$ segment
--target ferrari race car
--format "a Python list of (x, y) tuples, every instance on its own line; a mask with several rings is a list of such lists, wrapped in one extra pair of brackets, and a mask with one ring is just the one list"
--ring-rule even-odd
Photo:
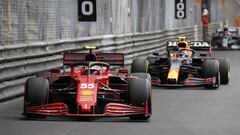
[(97, 47), (89, 46), (84, 49), (88, 49), (90, 53), (65, 53), (63, 61), (64, 67), (63, 69), (56, 68), (51, 70), (49, 74), (41, 77), (28, 78), (25, 85), (24, 106), (24, 115), (29, 118), (52, 116), (71, 116), (84, 117), (91, 116), (95, 117), (106, 116), (128, 116), (134, 120), (147, 120), (151, 115), (151, 78), (149, 74), (145, 73), (128, 73), (128, 69), (120, 68), (117, 72), (110, 71), (111, 66), (124, 66), (124, 54), (120, 53), (103, 53), (97, 54), (93, 51)]
[(240, 37), (239, 32), (237, 28), (223, 28), (225, 29), (220, 29), (216, 30), (216, 33), (213, 33), (212, 37), (211, 44), (214, 49), (240, 49)]
[[(184, 37), (180, 37), (180, 40), (176, 42), (168, 42), (167, 51), (167, 56), (162, 56), (157, 53), (154, 53), (155, 57), (149, 57), (146, 59), (135, 59), (132, 64), (131, 72), (148, 72), (152, 77), (152, 84), (159, 86), (168, 86), (172, 87), (177, 86), (203, 86), (207, 88), (211, 88), (216, 89), (222, 84), (228, 84), (230, 76), (230, 68), (229, 59), (223, 58), (212, 58), (211, 55), (212, 54), (211, 47), (207, 42), (187, 42)], [(209, 50), (206, 52), (203, 50)]]

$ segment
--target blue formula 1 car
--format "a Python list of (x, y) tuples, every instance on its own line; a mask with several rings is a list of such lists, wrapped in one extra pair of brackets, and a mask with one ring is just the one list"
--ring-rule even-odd
[(214, 58), (210, 55), (212, 55), (212, 50), (210, 45), (206, 42), (188, 42), (185, 37), (179, 37), (179, 41), (175, 42), (168, 42), (167, 49), (167, 55), (165, 56), (159, 55), (158, 53), (154, 53), (155, 56), (144, 59), (135, 59), (132, 64), (131, 71), (136, 73), (141, 72), (148, 72), (152, 77), (152, 84), (159, 86), (171, 86), (169, 87), (178, 86), (203, 86), (207, 88), (218, 88), (222, 84), (228, 84), (230, 77), (230, 68), (229, 59), (225, 58)]

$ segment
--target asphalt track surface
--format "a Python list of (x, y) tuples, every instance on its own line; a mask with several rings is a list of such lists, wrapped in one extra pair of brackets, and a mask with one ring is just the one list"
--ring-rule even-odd
[(103, 118), (90, 120), (67, 118), (60, 118), (34, 119), (26, 119), (21, 115), (22, 111), (22, 106), (23, 99), (20, 98), (0, 104), (0, 135), (240, 135), (240, 72), (240, 51), (222, 51), (215, 54), (215, 55), (223, 57), (229, 57), (231, 62), (231, 76), (230, 85), (222, 86), (217, 90), (207, 90), (203, 88), (192, 88), (170, 89), (154, 88), (153, 93), (153, 115), (150, 121), (144, 122), (140, 121), (132, 121), (127, 118)]

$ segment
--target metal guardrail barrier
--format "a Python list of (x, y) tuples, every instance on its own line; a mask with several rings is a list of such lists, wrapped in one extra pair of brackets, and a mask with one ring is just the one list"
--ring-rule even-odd
[(196, 34), (197, 32), (201, 33), (201, 26), (196, 26), (194, 27), (187, 27), (179, 29), (171, 30), (167, 30), (156, 32), (139, 33), (120, 35), (115, 36), (111, 35), (81, 38), (79, 39), (69, 39), (57, 41), (45, 42), (37, 42), (25, 44), (8, 45), (4, 45), (0, 46), (0, 101), (2, 101), (22, 95), (24, 90), (23, 87), (26, 79), (30, 76), (36, 73), (56, 67), (62, 67), (62, 57), (64, 52), (73, 51), (81, 51), (84, 45), (92, 45), (101, 46), (99, 52), (125, 52), (125, 64), (130, 65), (132, 61), (135, 57), (145, 57), (150, 55), (154, 52), (159, 52), (163, 54), (165, 53), (165, 46), (167, 41), (175, 39), (180, 35), (186, 35), (190, 40), (197, 39), (195, 38), (201, 39), (201, 34)]

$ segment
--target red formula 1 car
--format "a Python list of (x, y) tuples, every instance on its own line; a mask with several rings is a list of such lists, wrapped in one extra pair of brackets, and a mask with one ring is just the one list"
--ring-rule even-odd
[(107, 53), (95, 54), (93, 51), (95, 47), (90, 46), (85, 48), (91, 51), (88, 53), (65, 53), (63, 62), (65, 67), (69, 66), (71, 71), (67, 71), (58, 69), (52, 69), (49, 76), (31, 78), (27, 80), (25, 85), (24, 108), (24, 116), (29, 117), (63, 116), (77, 116), (79, 117), (92, 116), (96, 117), (101, 116), (128, 116), (132, 119), (137, 120), (145, 120), (151, 117), (151, 94), (150, 75), (142, 73), (128, 73), (127, 69), (121, 69), (116, 73), (110, 72), (110, 66), (124, 66), (124, 55), (120, 53)]

